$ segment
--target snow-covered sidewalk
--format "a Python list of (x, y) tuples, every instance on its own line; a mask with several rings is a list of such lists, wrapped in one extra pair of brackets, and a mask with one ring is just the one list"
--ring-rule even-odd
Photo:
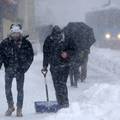
[[(120, 55), (119, 51), (115, 51), (108, 49), (106, 49), (92, 48), (90, 59), (88, 67), (88, 77), (86, 83), (79, 83), (79, 87), (77, 88), (71, 88), (68, 80), (68, 84), (69, 92), (70, 104), (70, 108), (60, 110), (58, 113), (54, 114), (36, 114), (34, 108), (34, 101), (39, 100), (46, 100), (45, 96), (44, 85), (44, 80), (42, 74), (41, 76), (42, 60), (42, 55), (40, 54), (36, 56), (34, 62), (31, 67), (29, 71), (26, 75), (25, 86), (24, 85), (25, 91), (24, 106), (23, 112), (24, 116), (21, 118), (16, 118), (14, 113), (12, 117), (5, 117), (4, 114), (5, 110), (6, 112), (7, 106), (5, 97), (4, 84), (4, 73), (3, 68), (0, 72), (1, 79), (0, 80), (0, 120), (15, 120), (19, 119), (24, 120), (41, 120), (39, 119), (46, 120), (120, 120), (120, 113), (119, 115), (120, 109), (120, 79), (119, 81), (120, 75), (120, 62), (119, 64), (120, 59)], [(55, 101), (55, 97), (54, 90), (51, 78), (50, 73), (49, 73), (47, 78), (49, 87), (49, 91), (50, 99)], [(14, 100), (16, 101), (16, 84), (15, 79), (13, 85)]]

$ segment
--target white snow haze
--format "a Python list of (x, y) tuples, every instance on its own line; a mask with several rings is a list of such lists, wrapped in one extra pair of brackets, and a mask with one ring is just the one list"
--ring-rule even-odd
[[(55, 24), (64, 25), (68, 23), (70, 21), (84, 21), (85, 13), (92, 9), (99, 7), (101, 7), (109, 1), (107, 0), (36, 0), (36, 18), (37, 24), (52, 24), (50, 23)], [(113, 0), (112, 3), (115, 4), (120, 4), (119, 0)]]

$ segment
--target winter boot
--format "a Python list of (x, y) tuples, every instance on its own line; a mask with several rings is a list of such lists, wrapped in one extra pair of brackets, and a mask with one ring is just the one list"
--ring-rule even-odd
[(18, 117), (22, 117), (23, 116), (22, 111), (22, 109), (21, 108), (17, 108), (16, 115)]
[(15, 110), (14, 106), (10, 107), (7, 108), (9, 109), (5, 112), (5, 116), (11, 116), (12, 114)]
[(69, 104), (62, 104), (64, 105), (59, 105), (59, 109), (58, 110), (69, 108)]

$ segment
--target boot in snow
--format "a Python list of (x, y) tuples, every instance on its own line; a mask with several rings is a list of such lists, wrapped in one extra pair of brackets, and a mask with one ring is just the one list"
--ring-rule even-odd
[(18, 117), (22, 117), (23, 116), (22, 111), (22, 109), (21, 108), (17, 108), (16, 115)]
[(5, 114), (5, 116), (11, 116), (12, 114), (15, 110), (15, 108), (13, 107), (9, 107)]

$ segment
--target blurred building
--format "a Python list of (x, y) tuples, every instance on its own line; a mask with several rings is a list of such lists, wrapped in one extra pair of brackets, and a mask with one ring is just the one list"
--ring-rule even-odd
[(26, 34), (30, 34), (31, 41), (32, 40), (36, 39), (35, 38), (34, 16), (34, 0), (0, 0), (0, 40), (5, 37), (6, 37), (7, 33), (8, 35), (10, 25), (15, 22), (16, 23), (21, 23), (23, 26), (23, 30), (24, 30)]
[(30, 34), (30, 37), (32, 41), (33, 43), (35, 39), (35, 10), (34, 6), (35, 8), (34, 2), (36, 1), (32, 0), (19, 0), (18, 15), (18, 21), (22, 23), (23, 24), (23, 28), (26, 34), (28, 34), (26, 33)]
[(0, 0), (0, 40), (3, 39), (4, 35), (8, 30), (7, 31), (10, 22), (13, 21), (15, 21), (17, 14), (17, 8), (18, 6), (17, 2), (16, 2), (13, 0)]
[(103, 47), (107, 48), (106, 47), (114, 49), (120, 49), (120, 9), (118, 5), (110, 5), (108, 6), (103, 7), (105, 8), (100, 8), (93, 11), (88, 12), (86, 15), (86, 23), (94, 29), (95, 36), (97, 41), (96, 40), (96, 45), (99, 47)]

